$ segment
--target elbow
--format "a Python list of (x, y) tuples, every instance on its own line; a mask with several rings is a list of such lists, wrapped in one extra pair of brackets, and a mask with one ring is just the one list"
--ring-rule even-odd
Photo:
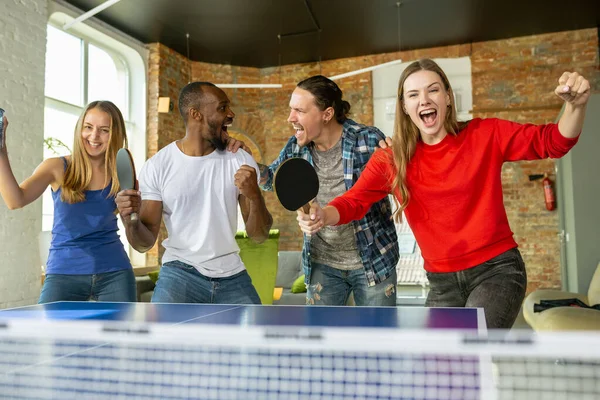
[(145, 253), (151, 249), (148, 247), (132, 246), (134, 249), (135, 250), (140, 253)]
[(269, 233), (272, 226), (273, 220), (271, 215), (269, 214), (268, 222), (263, 226), (259, 229), (253, 230), (252, 232), (248, 231), (248, 235), (255, 243), (260, 244), (266, 241), (269, 237)]
[(248, 237), (255, 243), (260, 244), (264, 242), (268, 239), (269, 233), (269, 229), (267, 228), (262, 228), (264, 229), (251, 230), (253, 231), (247, 230)]
[(15, 210), (20, 209), (26, 206), (27, 204), (24, 199), (23, 196), (12, 196), (8, 195), (10, 196), (2, 196), (1, 198), (4, 202), (6, 206), (9, 210)]
[(15, 210), (23, 208), (24, 205), (23, 204), (15, 203), (6, 203), (7, 206), (9, 210)]
[(2, 197), (6, 205), (9, 210), (15, 210), (23, 208), (31, 202), (31, 201), (27, 202), (25, 198), (26, 197), (21, 194), (14, 196), (7, 196), (8, 198)]
[(138, 244), (135, 244), (135, 245), (130, 242), (131, 247), (136, 251), (140, 253), (145, 253), (152, 249), (153, 245), (146, 246)]
[(257, 244), (261, 244), (265, 242), (267, 240), (268, 236), (269, 235), (260, 234), (259, 235), (255, 235), (251, 236), (250, 237), (253, 242)]
[(248, 232), (248, 236), (251, 240), (257, 244), (260, 244), (264, 242), (269, 238), (270, 225), (266, 226), (262, 229), (258, 230), (254, 232)]

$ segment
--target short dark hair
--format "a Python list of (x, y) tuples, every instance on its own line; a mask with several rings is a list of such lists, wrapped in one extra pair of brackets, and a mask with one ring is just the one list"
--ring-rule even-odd
[(348, 102), (342, 99), (342, 91), (335, 82), (324, 76), (320, 75), (316, 75), (306, 79), (297, 84), (298, 87), (311, 93), (315, 98), (316, 103), (320, 110), (322, 111), (329, 107), (333, 107), (336, 121), (341, 124), (345, 122), (348, 118), (348, 114), (350, 110), (351, 106)]
[(178, 104), (179, 112), (187, 125), (187, 116), (190, 108), (197, 106), (199, 102), (203, 95), (205, 87), (218, 87), (212, 83), (208, 82), (191, 82), (186, 85), (181, 91), (179, 97)]

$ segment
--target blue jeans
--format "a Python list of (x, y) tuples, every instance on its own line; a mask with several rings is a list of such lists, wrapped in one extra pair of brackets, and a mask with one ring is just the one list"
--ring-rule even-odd
[(435, 307), (480, 307), (484, 309), (487, 328), (510, 329), (516, 319), (525, 296), (527, 281), (525, 266), (519, 251), (515, 247), (477, 266), (456, 272), (444, 273), (427, 273), (430, 289), (426, 302), (426, 306)]
[(58, 301), (86, 301), (91, 300), (113, 302), (136, 302), (136, 284), (133, 270), (130, 268), (125, 270), (89, 275), (78, 275), (50, 274), (46, 276), (44, 282), (39, 300), (39, 304)]
[(246, 270), (228, 277), (218, 278), (211, 278), (203, 275), (192, 266), (179, 261), (172, 261), (166, 263), (161, 267), (158, 280), (151, 301), (163, 303), (203, 303), (226, 304), (262, 304), (259, 297)]
[(395, 269), (391, 276), (374, 286), (369, 287), (367, 281), (364, 269), (351, 270), (349, 271), (336, 269), (326, 265), (313, 262), (310, 280), (310, 283), (307, 289), (307, 304), (312, 305), (345, 305), (351, 292), (354, 292), (354, 298), (356, 306), (396, 306), (396, 295), (397, 275)]

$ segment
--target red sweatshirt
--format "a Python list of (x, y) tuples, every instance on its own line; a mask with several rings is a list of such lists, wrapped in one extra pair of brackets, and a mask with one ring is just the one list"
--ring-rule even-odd
[[(474, 119), (457, 135), (448, 135), (437, 145), (428, 145), (419, 141), (414, 155), (408, 165), (407, 174), (407, 185), (410, 195), (409, 203), (405, 210), (405, 215), (419, 245), (425, 262), (424, 267), (428, 272), (453, 272), (473, 267), (517, 246), (510, 228), (504, 206), (501, 179), (501, 166), (506, 161), (529, 160), (548, 158), (558, 158), (566, 154), (576, 143), (579, 138), (567, 139), (561, 135), (556, 124), (540, 125), (522, 124), (496, 119)], [(362, 218), (373, 203), (389, 194), (397, 171), (393, 163), (392, 150), (388, 149), (374, 153), (355, 185), (348, 192), (329, 203), (340, 212), (340, 225)]]

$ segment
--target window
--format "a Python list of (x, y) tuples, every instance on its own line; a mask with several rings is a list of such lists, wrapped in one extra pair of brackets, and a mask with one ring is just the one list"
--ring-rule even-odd
[(82, 94), (82, 68), (83, 51), (82, 40), (49, 25), (48, 24), (47, 33), (45, 96), (53, 98), (71, 104), (80, 105), (84, 102)]
[(127, 84), (127, 80), (128, 72), (125, 64), (121, 59), (112, 56), (107, 52), (98, 47), (90, 44), (88, 47), (88, 76), (94, 79), (88, 79), (88, 97), (89, 101), (101, 99), (108, 99), (114, 102), (121, 111), (126, 119), (126, 114), (128, 117)]
[[(72, 21), (77, 15), (71, 10), (57, 3), (52, 3), (57, 12), (51, 15), (47, 29), (47, 39), (45, 85), (44, 159), (71, 154), (73, 143), (75, 126), (80, 114), (88, 103), (95, 100), (110, 100), (118, 106), (125, 119), (130, 149), (136, 160), (136, 167), (140, 168), (145, 160), (146, 88), (146, 69), (144, 59), (146, 52), (142, 44), (113, 29), (92, 20), (77, 24), (65, 31), (61, 28), (66, 23)], [(43, 195), (42, 231), (51, 231), (53, 222), (53, 203), (50, 187)], [(143, 265), (146, 257), (141, 257), (128, 246), (122, 225), (119, 220), (121, 238), (135, 265)]]
[[(62, 31), (48, 24), (45, 81), (45, 97), (44, 158), (60, 156), (70, 154), (73, 144), (75, 124), (85, 105), (94, 100), (110, 100), (118, 106), (129, 126), (127, 77), (128, 73), (125, 62), (101, 47), (94, 45), (83, 39)], [(52, 230), (53, 210), (51, 192), (49, 188), (43, 196), (43, 213), (42, 230)]]

